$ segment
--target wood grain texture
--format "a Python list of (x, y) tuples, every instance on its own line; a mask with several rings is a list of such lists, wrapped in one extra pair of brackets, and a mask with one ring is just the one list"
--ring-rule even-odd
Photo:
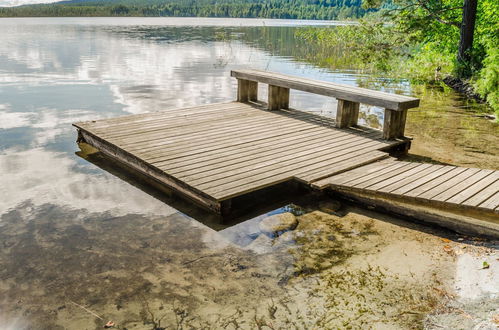
[(303, 78), (294, 76), (259, 70), (251, 70), (232, 70), (230, 75), (236, 78), (254, 81), (276, 86), (308, 92), (321, 95), (330, 96), (344, 100), (372, 105), (399, 111), (419, 106), (419, 99), (401, 95), (387, 93), (353, 86)]
[[(388, 153), (380, 150), (396, 146), (404, 141), (383, 141), (381, 131), (358, 126), (345, 129), (337, 129), (333, 119), (289, 108), (289, 89), (277, 86), (273, 90), (277, 109), (269, 111), (260, 104), (235, 102), (178, 109), (178, 115), (171, 111), (131, 116), (121, 119), (107, 119), (74, 124), (88, 136), (96, 136), (101, 142), (98, 147), (105, 149), (109, 147), (133, 158), (136, 170), (146, 173), (153, 173), (162, 178), (161, 182), (180, 191), (188, 189), (186, 195), (191, 194), (198, 196), (196, 201), (215, 209), (220, 209), (222, 201), (289, 180), (296, 180), (309, 184), (313, 181), (388, 157)], [(252, 101), (251, 90), (257, 83), (240, 81), (239, 86), (249, 92), (240, 95), (242, 100)], [(120, 156), (119, 160), (126, 163), (128, 158)]]
[(429, 164), (425, 164), (397, 161), (390, 159), (355, 168), (345, 173), (336, 175), (314, 182), (311, 186), (321, 189), (331, 189), (341, 191), (346, 190), (352, 193), (367, 194), (400, 200), (432, 206), (439, 209), (470, 210), (480, 210), (494, 214), (499, 224), (499, 171)]

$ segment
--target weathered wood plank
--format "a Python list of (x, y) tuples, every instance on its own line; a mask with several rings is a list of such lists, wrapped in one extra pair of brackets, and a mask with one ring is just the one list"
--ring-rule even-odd
[(464, 180), (478, 172), (481, 169), (468, 168), (454, 177), (450, 178), (444, 182), (441, 183), (437, 186), (417, 196), (417, 197), (428, 199), (433, 199), (439, 194), (451, 189)]
[(168, 162), (167, 166), (160, 168), (170, 171), (179, 168), (183, 171), (204, 167), (206, 165), (217, 163), (221, 160), (222, 162), (240, 158), (249, 155), (259, 153), (263, 156), (268, 152), (291, 150), (295, 146), (299, 147), (303, 145), (312, 143), (337, 136), (335, 132), (324, 132), (320, 130), (309, 132), (293, 132), (287, 135), (261, 140), (254, 141), (240, 145), (229, 145), (221, 149), (207, 152), (201, 155), (197, 154), (183, 157), (175, 161)]
[(443, 183), (457, 175), (466, 170), (466, 168), (455, 167), (450, 170), (431, 180), (403, 194), (406, 196), (416, 197), (425, 192), (432, 189), (437, 186)]
[(383, 134), (383, 138), (388, 140), (393, 139), (400, 138), (404, 136), (405, 121), (406, 116), (404, 111), (398, 111), (386, 108), (384, 115)]
[(499, 192), (496, 192), (495, 194), (490, 197), (485, 201), (478, 206), (481, 208), (483, 208), (493, 210), (497, 209), (499, 205)]
[(448, 189), (433, 197), (432, 199), (439, 201), (445, 201), (465, 190), (469, 187), (476, 182), (480, 181), (480, 180), (493, 172), (492, 170), (479, 170), (474, 174), (470, 176), (466, 179), (459, 181)]
[(448, 202), (453, 203), (459, 204), (477, 194), (484, 189), (489, 186), (490, 186), (499, 180), (499, 171), (494, 171), (484, 178), (478, 181), (471, 185), (466, 189), (457, 194), (448, 200)]
[(343, 185), (354, 186), (368, 181), (374, 179), (387, 173), (392, 173), (401, 167), (408, 165), (403, 162), (396, 161), (383, 168), (378, 170), (371, 173), (364, 173), (361, 168), (357, 170), (353, 173), (352, 177), (345, 181), (341, 183)]
[(380, 191), (387, 192), (391, 192), (407, 186), (407, 185), (411, 184), (415, 181), (431, 173), (435, 172), (438, 168), (443, 167), (438, 165), (425, 164), (424, 168), (420, 169), (417, 169), (417, 172), (401, 180), (397, 180), (397, 182), (395, 182), (380, 189)]
[(248, 153), (241, 152), (239, 149), (237, 153), (233, 153), (228, 157), (222, 157), (218, 154), (217, 158), (207, 162), (197, 160), (197, 164), (185, 165), (176, 170), (168, 170), (170, 172), (177, 175), (187, 175), (195, 173), (204, 173), (217, 168), (221, 171), (225, 170), (227, 166), (231, 166), (242, 163), (246, 166), (269, 159), (282, 159), (282, 156), (296, 155), (303, 150), (310, 150), (311, 147), (316, 148), (322, 147), (327, 148), (332, 148), (333, 144), (350, 139), (347, 137), (339, 137), (332, 132), (330, 136), (320, 135), (315, 138), (312, 138), (292, 144), (288, 143), (282, 146), (273, 144), (265, 148), (259, 148)]
[(315, 161), (324, 156), (335, 155), (342, 152), (347, 148), (355, 151), (357, 146), (364, 146), (368, 143), (363, 139), (359, 138), (355, 140), (346, 140), (328, 141), (310, 146), (310, 145), (295, 151), (271, 155), (267, 157), (258, 157), (251, 159), (240, 159), (234, 164), (226, 166), (219, 164), (203, 169), (203, 171), (190, 171), (186, 173), (176, 174), (180, 179), (196, 185), (219, 180), (235, 180), (238, 175), (246, 176), (247, 175), (252, 175), (259, 172), (267, 171), (269, 166), (276, 165), (282, 167), (291, 163), (297, 163), (301, 164), (309, 160), (312, 154)]
[(357, 125), (360, 104), (358, 102), (354, 102), (338, 99), (336, 118), (337, 128), (344, 128)]
[(398, 186), (399, 184), (403, 184), (404, 180), (408, 180), (409, 181), (420, 172), (427, 168), (431, 166), (430, 164), (419, 164), (406, 171), (386, 180), (382, 182), (377, 183), (369, 187), (370, 190), (376, 190), (385, 192), (391, 190), (392, 185)]
[(214, 195), (217, 196), (222, 192), (238, 186), (242, 183), (247, 183), (259, 180), (260, 179), (282, 174), (291, 175), (293, 171), (301, 169), (301, 171), (311, 169), (322, 166), (322, 162), (329, 162), (331, 163), (355, 157), (364, 153), (369, 150), (369, 144), (364, 144), (366, 145), (353, 147), (331, 154), (326, 154), (320, 157), (306, 158), (299, 161), (295, 160), (286, 161), (278, 164), (270, 164), (274, 166), (264, 171), (257, 169), (257, 175), (251, 171), (231, 176), (230, 178), (222, 181), (211, 181), (205, 184), (198, 185), (197, 187)]
[(494, 183), (486, 187), (482, 190), (468, 199), (461, 203), (462, 205), (473, 206), (477, 206), (487, 200), (492, 196), (498, 192), (499, 188), (499, 182), (495, 181)]
[(241, 79), (237, 79), (238, 84), (237, 95), (237, 101), (240, 102), (248, 102), (249, 100), (249, 81), (247, 80)]
[(402, 110), (419, 106), (419, 99), (405, 96), (376, 91), (353, 86), (320, 81), (259, 70), (232, 70), (231, 75), (236, 78), (255, 81), (277, 86), (323, 95), (335, 97), (339, 99), (355, 102), (373, 105), (385, 108), (397, 110)]
[(328, 163), (325, 165), (317, 168), (309, 169), (302, 171), (298, 171), (295, 177), (298, 180), (306, 183), (310, 183), (330, 176), (335, 173), (339, 173), (351, 170), (358, 167), (367, 165), (371, 163), (379, 161), (390, 157), (388, 154), (377, 150), (373, 150), (365, 153), (354, 158), (343, 161), (339, 163)]
[[(248, 193), (268, 186), (274, 184), (273, 182), (285, 182), (294, 178), (289, 176), (289, 172), (285, 173), (277, 174), (272, 173), (269, 175), (263, 174), (258, 177), (250, 178), (255, 180), (251, 182), (249, 178), (246, 182), (237, 182), (243, 184), (233, 187), (217, 187), (212, 191), (210, 193), (222, 200), (234, 197), (241, 193)], [(335, 173), (339, 173), (352, 168), (353, 164), (352, 160), (356, 157), (364, 157), (367, 153), (363, 150), (355, 152), (342, 156), (336, 159), (335, 167), (335, 171), (330, 174), (332, 175)], [(371, 161), (375, 161), (387, 155), (377, 151), (371, 151), (372, 157)], [(302, 169), (307, 172), (308, 168), (305, 167)], [(363, 163), (365, 163), (364, 159)]]
[(321, 180), (314, 181), (312, 185), (316, 188), (321, 190), (332, 184), (336, 185), (340, 185), (345, 182), (350, 181), (356, 178), (360, 175), (367, 175), (378, 172), (378, 171), (386, 168), (390, 162), (392, 164), (397, 161), (393, 158), (389, 158), (372, 163), (361, 167), (362, 171), (353, 170), (340, 174), (328, 177)]
[(450, 171), (456, 167), (452, 166), (445, 166), (435, 165), (433, 170), (429, 173), (422, 176), (416, 180), (401, 187), (390, 192), (399, 195), (405, 194), (421, 186), (442, 175)]
[(405, 163), (403, 166), (399, 167), (381, 175), (377, 176), (376, 177), (360, 183), (354, 185), (354, 187), (359, 188), (371, 189), (371, 186), (376, 187), (378, 187), (378, 183), (382, 183), (391, 178), (399, 175), (413, 168), (414, 167), (421, 165), (417, 163)]

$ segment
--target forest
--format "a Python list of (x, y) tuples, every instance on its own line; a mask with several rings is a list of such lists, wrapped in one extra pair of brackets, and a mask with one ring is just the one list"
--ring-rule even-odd
[(76, 0), (50, 4), (29, 5), (10, 8), (0, 8), (0, 17), (19, 17), (96, 16), (164, 16), (187, 17), (225, 17), (258, 18), (301, 19), (338, 20), (362, 17), (375, 9), (363, 9), (361, 0), (259, 0), (255, 1), (245, 0), (224, 0), (220, 1), (208, 0), (150, 0), (146, 1), (130, 0)]

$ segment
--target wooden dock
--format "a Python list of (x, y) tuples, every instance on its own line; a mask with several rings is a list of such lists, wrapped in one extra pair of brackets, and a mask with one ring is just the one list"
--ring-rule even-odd
[(366, 165), (347, 172), (316, 181), (312, 185), (319, 190), (328, 189), (364, 193), (400, 200), (418, 203), (435, 207), (453, 208), (457, 210), (480, 209), (485, 212), (499, 214), (499, 171), (474, 168), (470, 168), (400, 161), (390, 158), (385, 160)]
[(367, 128), (357, 128), (337, 129), (331, 120), (295, 110), (268, 111), (258, 105), (233, 102), (117, 118), (76, 124), (84, 140), (104, 152), (150, 175), (216, 211), (222, 202), (241, 195), (289, 180), (297, 179), (307, 183), (387, 157), (389, 153), (382, 151), (407, 143), (403, 140), (383, 141), (381, 132)]
[[(450, 204), (497, 213), (499, 200), (499, 176), (497, 171), (493, 171), (395, 161), (389, 154), (394, 151), (407, 151), (411, 141), (404, 136), (407, 109), (418, 106), (419, 99), (343, 85), (254, 70), (241, 70), (230, 73), (238, 80), (237, 101), (99, 120), (76, 123), (80, 140), (93, 146), (105, 154), (173, 189), (198, 203), (218, 213), (226, 213), (233, 198), (289, 181), (296, 181), (313, 188), (369, 192), (395, 198), (411, 198), (423, 203)], [(290, 88), (338, 98), (337, 116), (335, 120), (295, 109), (289, 107)], [(357, 125), (360, 102), (385, 108), (383, 131)], [(268, 84), (268, 103), (258, 101), (258, 83)]]

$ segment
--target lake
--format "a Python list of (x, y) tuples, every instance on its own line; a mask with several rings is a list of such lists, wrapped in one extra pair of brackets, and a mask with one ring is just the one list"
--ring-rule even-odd
[[(488, 280), (472, 276), (484, 259), (497, 264), (497, 245), (417, 224), (325, 198), (295, 195), (289, 200), (255, 200), (248, 203), (249, 215), (226, 223), (167, 192), (158, 192), (87, 147), (78, 148), (73, 122), (235, 100), (236, 84), (229, 70), (249, 67), (420, 97), (421, 106), (408, 112), (406, 134), (415, 138), (408, 158), (431, 162), (499, 169), (499, 125), (480, 116), (488, 108), (465, 100), (445, 87), (411, 86), (409, 82), (366, 73), (344, 61), (334, 69), (313, 65), (306, 55), (317, 50), (294, 36), (299, 27), (313, 25), (323, 28), (347, 23), (335, 22), (245, 19), (159, 18), (33, 18), (0, 20), (0, 261), (0, 329), (99, 329), (110, 320), (120, 329), (203, 328), (251, 329), (255, 328), (290, 329), (351, 327), (409, 328), (416, 324), (472, 325), (490, 321), (490, 311), (498, 304), (497, 273)], [(275, 238), (260, 233), (259, 223), (265, 216), (285, 212), (293, 213), (299, 221), (297, 229)], [(291, 106), (333, 118), (337, 100), (298, 92), (291, 94)], [(381, 128), (383, 109), (361, 106), (360, 124)], [(453, 294), (455, 307), (474, 315), (471, 319), (451, 309), (440, 309)], [(338, 52), (338, 56), (348, 60), (348, 54)]]

